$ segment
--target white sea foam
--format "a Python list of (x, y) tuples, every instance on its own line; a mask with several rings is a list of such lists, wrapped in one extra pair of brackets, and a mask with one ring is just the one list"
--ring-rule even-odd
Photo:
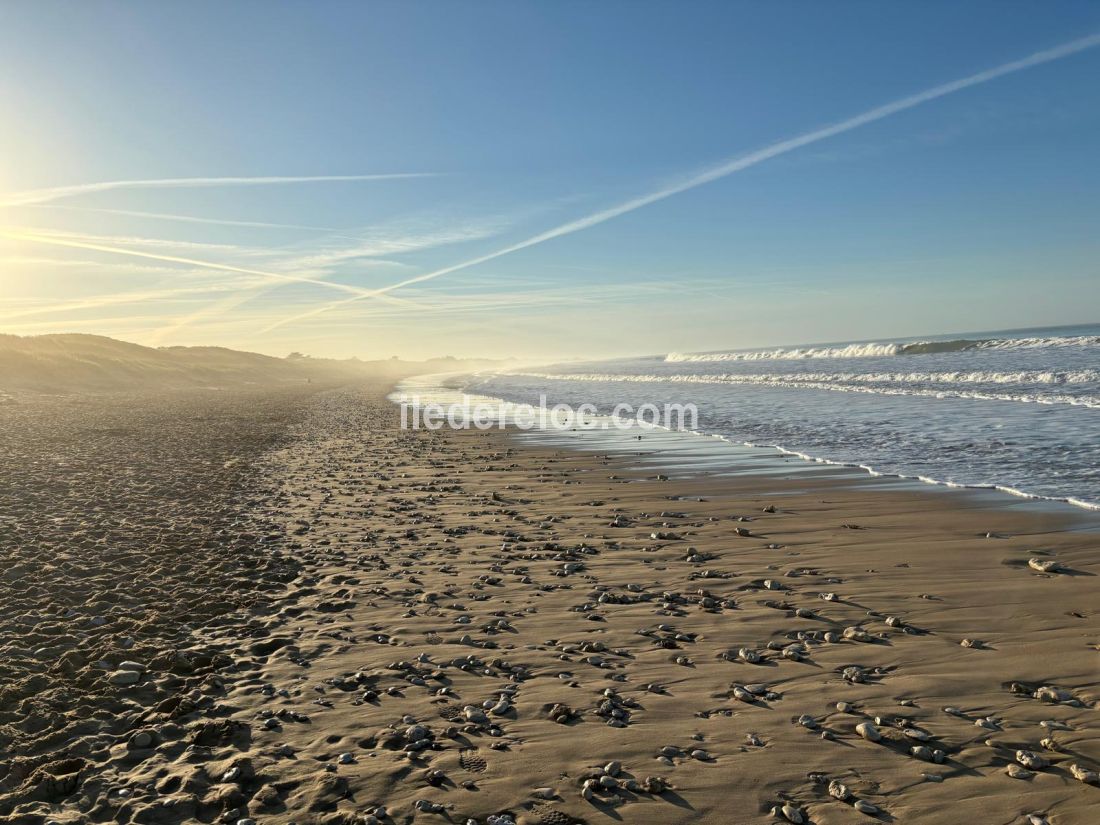
[(744, 383), (779, 384), (787, 382), (921, 384), (926, 383), (967, 384), (1035, 384), (1068, 385), (1100, 382), (1100, 370), (1039, 370), (1003, 372), (993, 371), (887, 372), (860, 373), (850, 372), (817, 372), (718, 374), (702, 373), (674, 374), (512, 372), (508, 375), (542, 378), (597, 381), (669, 381), (711, 383)]
[(794, 360), (814, 358), (849, 358), (890, 356), (898, 354), (899, 344), (870, 343), (868, 344), (853, 344), (841, 347), (778, 349), (761, 351), (704, 353), (700, 354), (669, 353), (665, 358), (665, 362), (703, 362), (769, 360)]
[(1100, 336), (1060, 336), (1007, 339), (959, 339), (943, 341), (864, 343), (835, 346), (780, 348), (766, 350), (718, 352), (690, 354), (671, 352), (665, 356), (665, 362), (701, 362), (779, 360), (832, 359), (886, 357), (901, 355), (920, 355), (983, 349), (1002, 350), (1100, 346)]
[(484, 391), (520, 400), (544, 394), (553, 401), (592, 402), (605, 411), (621, 401), (688, 399), (698, 406), (706, 434), (732, 441), (788, 449), (810, 460), (862, 468), (871, 474), (894, 474), (935, 483), (998, 489), (1006, 493), (1063, 500), (1084, 508), (1100, 502), (1100, 418), (1100, 324), (1025, 332), (1030, 337), (1014, 338), (1007, 334), (964, 334), (950, 340), (890, 341), (661, 356), (520, 368), (514, 373), (474, 379)]
[[(945, 487), (992, 490), (1028, 499), (1064, 502), (1082, 509), (1100, 510), (1100, 501), (1083, 498), (1077, 495), (1052, 495), (1029, 491), (1030, 484), (1022, 481), (1011, 484), (980, 480), (961, 482), (952, 477), (951, 467), (940, 467), (941, 473), (930, 474), (926, 472), (908, 473), (899, 467), (901, 456), (881, 456), (871, 463), (824, 457), (817, 450), (793, 449), (782, 444), (763, 441), (747, 441), (722, 433), (692, 430), (679, 433), (680, 436), (703, 436), (730, 444), (742, 444), (747, 447), (773, 450), (815, 464), (849, 468), (862, 471), (869, 475), (910, 480)], [(446, 382), (428, 379), (406, 379), (401, 388), (433, 400), (444, 401), (460, 396), (463, 390), (439, 385)], [(510, 373), (509, 377), (526, 377), (546, 379), (585, 380), (619, 380), (642, 381), (653, 379), (667, 380), (667, 376), (632, 376), (589, 374), (566, 375), (545, 373)], [(497, 401), (496, 395), (465, 396), (467, 401)], [(645, 427), (651, 431), (666, 431), (671, 437), (679, 434), (664, 427)], [(390, 399), (397, 401), (403, 398), (402, 393), (395, 393)], [(483, 383), (489, 377), (482, 375), (473, 383)], [(459, 385), (468, 385), (471, 381), (462, 381)], [(593, 429), (599, 429), (598, 422), (594, 422)]]
[[(884, 395), (943, 398), (965, 398), (977, 400), (1045, 404), (1063, 404), (1100, 409), (1100, 396), (1090, 395), (1077, 396), (1035, 391), (1002, 392), (913, 386), (874, 386), (875, 383), (885, 384), (921, 380), (911, 373), (863, 374), (837, 374), (819, 373), (797, 374), (647, 374), (510, 372), (509, 377), (528, 377), (542, 380), (611, 383), (737, 384)], [(1093, 382), (1099, 377), (1095, 371), (1086, 370), (1060, 375), (1049, 373), (1050, 381), (1036, 380), (1028, 383), (1068, 384)], [(1007, 380), (981, 381), (982, 373), (939, 373), (941, 383), (1013, 383), (1006, 374), (992, 373)], [(1049, 374), (1045, 372), (1027, 373), (1037, 378)]]

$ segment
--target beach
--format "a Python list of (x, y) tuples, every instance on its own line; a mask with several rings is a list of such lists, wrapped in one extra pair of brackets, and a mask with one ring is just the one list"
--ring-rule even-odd
[(0, 4), (0, 67), (11, 82), (0, 99), (0, 345), (0, 825), (1100, 825), (1100, 163), (1100, 2), (1006, 3), (503, 2), (38, 2)]
[(505, 432), (402, 430), (386, 384), (5, 404), (5, 486), (5, 577), (0, 818), (9, 822), (481, 823), (892, 822), (1090, 823), (1100, 796), (1097, 710), (1100, 583), (1095, 514), (1070, 508), (1006, 506), (996, 497), (791, 475), (664, 476), (630, 456), (533, 445)]

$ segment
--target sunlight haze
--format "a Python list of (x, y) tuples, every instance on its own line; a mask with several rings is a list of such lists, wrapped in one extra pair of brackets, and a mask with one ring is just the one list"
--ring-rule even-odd
[(86, 332), (153, 346), (215, 344), (275, 355), (296, 351), (334, 357), (514, 356), (524, 358), (643, 354), (1078, 323), (1093, 320), (1100, 303), (1097, 257), (1100, 6), (1065, 2), (1054, 17), (1042, 3), (820, 4), (697, 3), (686, 16), (677, 4), (608, 2), (581, 8), (572, 3), (327, 3), (325, 15), (300, 3), (47, 2), (0, 4), (0, 68), (9, 81), (0, 97), (0, 333)]

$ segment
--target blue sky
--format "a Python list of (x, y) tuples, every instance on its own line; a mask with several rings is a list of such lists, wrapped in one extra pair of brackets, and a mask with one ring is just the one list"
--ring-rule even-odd
[[(331, 356), (514, 355), (528, 357), (649, 353), (1075, 323), (1100, 320), (1100, 163), (1100, 40), (1100, 5), (1093, 3), (377, 2), (39, 2), (0, 4), (0, 73), (0, 159), (0, 333), (91, 332), (149, 344), (217, 344), (278, 354), (296, 350)], [(772, 155), (770, 148), (901, 99), (1068, 44), (1077, 46)], [(735, 162), (763, 150), (766, 156), (741, 168)]]

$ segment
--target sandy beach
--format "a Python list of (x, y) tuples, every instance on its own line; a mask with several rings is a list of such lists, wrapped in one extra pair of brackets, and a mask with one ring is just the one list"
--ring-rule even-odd
[(1097, 517), (1084, 512), (1002, 505), (999, 498), (801, 477), (660, 478), (630, 457), (526, 446), (506, 432), (402, 430), (384, 385), (25, 401), (3, 405), (3, 643), (0, 649), (0, 822), (457, 823), (750, 823), (755, 822), (1092, 823), (1100, 797)]
[(235, 2), (10, 0), (0, 9), (0, 249), (0, 825), (1100, 825), (1100, 91), (1100, 2), (766, 3), (737, 0)]

